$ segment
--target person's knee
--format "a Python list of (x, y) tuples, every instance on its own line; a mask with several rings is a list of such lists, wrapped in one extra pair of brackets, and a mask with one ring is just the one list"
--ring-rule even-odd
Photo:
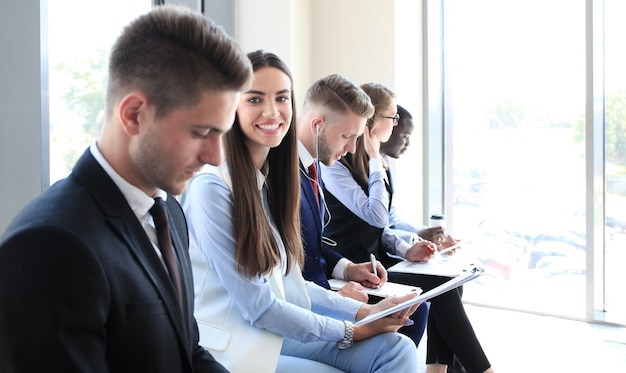
[(406, 336), (402, 334), (398, 333), (394, 333), (399, 339), (395, 342), (395, 346), (397, 350), (394, 352), (397, 359), (401, 359), (403, 366), (410, 367), (417, 367), (417, 353), (416, 346), (413, 340)]
[(298, 357), (284, 355), (280, 355), (277, 367), (275, 373), (290, 373), (300, 371), (300, 372), (333, 373), (343, 373), (343, 371), (339, 369), (314, 360), (310, 360)]
[(396, 342), (399, 346), (410, 351), (415, 351), (415, 346), (412, 340), (408, 337), (399, 333), (396, 333), (400, 339), (400, 341)]
[(399, 355), (405, 353), (415, 354), (416, 347), (413, 341), (407, 336), (400, 333), (386, 333), (380, 336), (383, 336), (388, 340), (384, 342), (384, 346), (390, 346), (390, 348), (394, 350), (393, 353), (395, 355)]

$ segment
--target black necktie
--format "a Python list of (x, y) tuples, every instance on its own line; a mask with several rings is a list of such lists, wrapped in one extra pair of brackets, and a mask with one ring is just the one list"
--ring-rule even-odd
[(154, 221), (157, 235), (158, 245), (171, 279), (176, 289), (179, 303), (182, 311), (182, 290), (181, 281), (176, 258), (173, 247), (168, 224), (167, 214), (165, 208), (165, 203), (163, 199), (159, 197), (157, 197), (153, 206), (150, 211)]

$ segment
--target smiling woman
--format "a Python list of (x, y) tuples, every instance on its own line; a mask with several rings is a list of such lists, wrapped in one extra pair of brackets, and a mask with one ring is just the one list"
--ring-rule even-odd
[(260, 169), (265, 160), (270, 148), (278, 146), (289, 128), (293, 116), (292, 87), (290, 77), (277, 67), (267, 66), (255, 71), (255, 77), (252, 88), (241, 95), (240, 104), (237, 110), (237, 115), (243, 132), (248, 138), (248, 147), (259, 149), (259, 156), (255, 158), (255, 163)]
[[(406, 314), (398, 314), (395, 318), (378, 320), (379, 324), (360, 327), (352, 323), (378, 308), (385, 309), (401, 299), (388, 298), (373, 306), (344, 297), (303, 279), (301, 268), (304, 262), (299, 209), (300, 185), (296, 128), (294, 123), (291, 74), (285, 64), (273, 54), (258, 51), (248, 54), (254, 69), (253, 86), (241, 96), (233, 128), (225, 136), (225, 160), (220, 167), (210, 169), (192, 180), (183, 205), (192, 238), (196, 243), (191, 250), (194, 279), (196, 289), (195, 314), (199, 324), (201, 344), (232, 372), (266, 372), (303, 370), (302, 361), (314, 361), (323, 363), (311, 371), (321, 372), (350, 371), (372, 371), (375, 366), (391, 371), (418, 371), (415, 350), (410, 341), (394, 331), (406, 322)], [(353, 339), (361, 343), (351, 349)], [(293, 358), (298, 358), (298, 364), (293, 366)]]

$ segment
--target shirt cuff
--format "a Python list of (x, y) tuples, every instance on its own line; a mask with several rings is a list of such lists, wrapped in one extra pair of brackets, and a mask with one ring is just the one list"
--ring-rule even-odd
[(333, 270), (332, 275), (333, 278), (348, 280), (344, 275), (348, 264), (352, 263), (351, 261), (346, 258), (341, 258), (337, 263)]
[(378, 172), (385, 173), (385, 170), (382, 164), (382, 162), (380, 158), (373, 158), (369, 160), (369, 164), (370, 174), (374, 172)]
[[(406, 254), (407, 252), (413, 245), (406, 242), (407, 241), (401, 240), (398, 244), (395, 249), (397, 255), (401, 256), (405, 258), (406, 258)], [(417, 242), (418, 240), (414, 241)]]

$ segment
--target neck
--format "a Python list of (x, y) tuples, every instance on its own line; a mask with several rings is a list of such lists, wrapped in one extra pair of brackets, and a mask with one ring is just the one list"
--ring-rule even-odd
[(254, 146), (249, 143), (248, 146), (248, 150), (253, 161), (257, 169), (262, 170), (265, 163), (268, 157), (269, 152), (270, 148), (266, 146), (259, 146), (261, 145)]
[(316, 158), (315, 139), (315, 137), (311, 136), (307, 137), (303, 135), (298, 136), (299, 140), (305, 148), (314, 159)]

